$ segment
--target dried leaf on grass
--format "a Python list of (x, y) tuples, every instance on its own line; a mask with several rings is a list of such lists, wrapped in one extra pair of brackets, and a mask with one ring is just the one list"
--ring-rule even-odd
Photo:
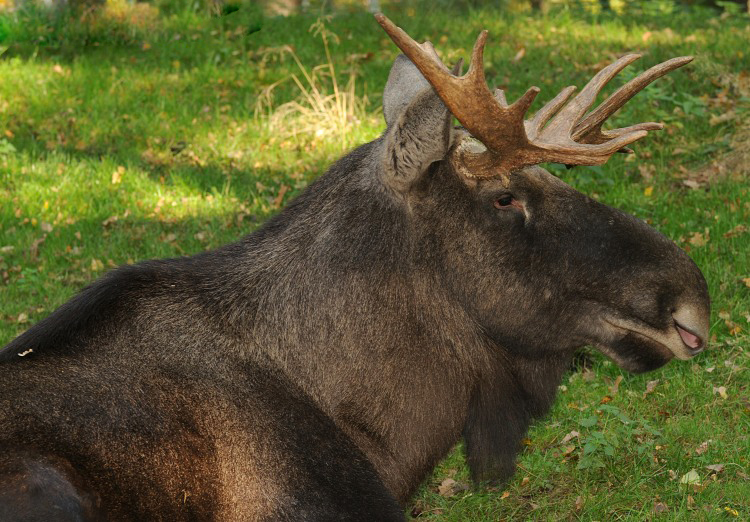
[(619, 375), (615, 380), (613, 384), (609, 387), (610, 395), (615, 395), (617, 394), (619, 390), (619, 386), (623, 379), (623, 376)]
[(30, 259), (33, 263), (37, 260), (39, 251), (39, 247), (43, 244), (47, 237), (46, 232), (43, 236), (33, 241), (29, 248)]
[(445, 497), (449, 497), (453, 496), (461, 491), (468, 490), (468, 486), (459, 482), (458, 482), (451, 478), (445, 478), (438, 487), (438, 492), (441, 496)]
[(710, 230), (707, 228), (705, 228), (703, 233), (699, 232), (694, 232), (688, 241), (691, 245), (695, 247), (702, 247), (706, 245), (710, 240)]
[(657, 379), (655, 380), (649, 381), (646, 386), (646, 388), (643, 394), (644, 398), (655, 390), (660, 381), (661, 380)]
[(731, 238), (739, 236), (747, 232), (748, 230), (748, 226), (744, 224), (739, 224), (727, 232), (723, 234), (723, 238)]
[(578, 431), (573, 430), (566, 435), (565, 436), (561, 441), (561, 444), (565, 444), (574, 438), (578, 438), (580, 434)]
[(693, 469), (683, 475), (680, 480), (680, 484), (692, 485), (696, 485), (700, 484), (700, 476), (697, 471)]
[(124, 174), (126, 169), (122, 166), (118, 166), (116, 170), (112, 172), (111, 183), (116, 185), (117, 184), (121, 183)]
[(720, 115), (712, 115), (709, 120), (709, 125), (714, 126), (724, 123), (728, 121), (734, 120), (737, 116), (736, 112), (734, 110), (730, 110)]
[(700, 455), (706, 452), (710, 443), (713, 442), (710, 438), (709, 440), (702, 442), (695, 450), (696, 455)]

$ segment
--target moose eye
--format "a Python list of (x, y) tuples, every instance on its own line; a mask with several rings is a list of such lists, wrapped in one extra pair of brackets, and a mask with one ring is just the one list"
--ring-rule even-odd
[(499, 209), (503, 207), (506, 207), (512, 204), (513, 200), (513, 196), (509, 194), (506, 194), (501, 196), (494, 201), (494, 206)]

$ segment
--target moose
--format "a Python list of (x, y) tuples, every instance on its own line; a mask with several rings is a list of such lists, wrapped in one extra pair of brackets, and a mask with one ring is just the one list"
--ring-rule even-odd
[(542, 162), (597, 166), (662, 125), (651, 122), (605, 131), (602, 124), (647, 84), (690, 61), (690, 57), (672, 59), (641, 73), (588, 113), (600, 89), (638, 56), (626, 55), (599, 72), (575, 97), (570, 86), (525, 120), (538, 89), (533, 87), (513, 103), (487, 87), (482, 64), (487, 32), (479, 34), (466, 75), (444, 66), (430, 42), (418, 44), (382, 14), (375, 17), (404, 54), (396, 57), (382, 97), (386, 129), (380, 137), (343, 157), (262, 227), (234, 243), (190, 257), (142, 262), (110, 271), (7, 345), (0, 353), (0, 519), (29, 521), (156, 520), (404, 520), (404, 504), (441, 458), (463, 437), (473, 479), (505, 482), (513, 473), (520, 442), (531, 422), (546, 413), (577, 348), (592, 344), (627, 371), (655, 370), (673, 358), (687, 360), (705, 348), (709, 326), (709, 295), (702, 273), (681, 248), (642, 221), (591, 199), (540, 168)]

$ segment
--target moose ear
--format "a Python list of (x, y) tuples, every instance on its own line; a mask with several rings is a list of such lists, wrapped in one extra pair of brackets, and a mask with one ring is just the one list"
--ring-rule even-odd
[(386, 167), (386, 181), (392, 184), (398, 189), (407, 189), (432, 163), (443, 159), (449, 150), (452, 136), (452, 116), (438, 95), (412, 62), (405, 55), (399, 55), (396, 59), (390, 73), (383, 97), (383, 110), (387, 126), (384, 138), (384, 159)]

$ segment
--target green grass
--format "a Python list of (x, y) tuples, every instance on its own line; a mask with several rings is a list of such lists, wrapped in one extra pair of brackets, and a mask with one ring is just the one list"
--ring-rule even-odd
[[(602, 63), (628, 50), (645, 53), (629, 75), (674, 55), (695, 54), (696, 62), (651, 86), (615, 117), (615, 123), (655, 120), (667, 123), (668, 129), (636, 144), (636, 156), (615, 158), (602, 168), (553, 169), (568, 182), (597, 199), (642, 217), (687, 250), (706, 274), (713, 302), (712, 347), (689, 364), (677, 362), (649, 375), (631, 376), (594, 353), (592, 371), (570, 373), (551, 414), (532, 429), (515, 478), (504, 488), (479, 486), (444, 497), (437, 488), (446, 478), (469, 484), (459, 447), (425, 484), (408, 511), (433, 520), (643, 520), (718, 520), (750, 517), (750, 380), (748, 376), (750, 309), (750, 229), (750, 184), (748, 180), (750, 92), (749, 17), (718, 18), (715, 12), (686, 10), (660, 16), (637, 13), (623, 17), (560, 9), (543, 15), (486, 9), (415, 10), (406, 3), (386, 6), (388, 14), (416, 38), (433, 40), (449, 62), (468, 54), (479, 28), (491, 30), (485, 59), (490, 83), (503, 86), (513, 98), (535, 83), (543, 89), (537, 107), (568, 84), (582, 85)], [(272, 19), (249, 7), (226, 17), (210, 18), (186, 9), (160, 12), (141, 13), (135, 24), (125, 18), (56, 20), (42, 26), (40, 13), (19, 22), (6, 15), (0, 24), (0, 104), (0, 346), (46, 315), (111, 266), (150, 258), (186, 255), (221, 245), (253, 230), (299, 192), (345, 150), (376, 137), (384, 127), (378, 107), (395, 48), (368, 14), (354, 9), (338, 12), (326, 25), (339, 39), (330, 46), (340, 86), (356, 74), (358, 96), (368, 98), (367, 111), (337, 134), (296, 134), (294, 116), (273, 123), (266, 112), (300, 95), (289, 76), (300, 72), (290, 53), (277, 50), (288, 44), (308, 70), (326, 61), (322, 39), (308, 31), (317, 14)], [(690, 470), (696, 470), (701, 485), (679, 483)], [(724, 464), (717, 474), (705, 466)], [(580, 435), (561, 443), (572, 430)], [(622, 375), (616, 394), (610, 387)], [(659, 382), (646, 394), (649, 381)]]

